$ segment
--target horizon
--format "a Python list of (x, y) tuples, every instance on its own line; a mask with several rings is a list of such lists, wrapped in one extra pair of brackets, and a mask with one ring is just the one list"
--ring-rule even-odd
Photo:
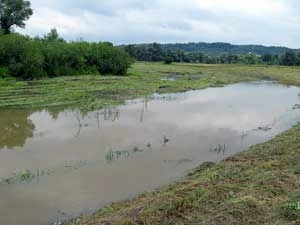
[(155, 42), (139, 43), (121, 44), (120, 44), (116, 46), (129, 45), (149, 45), (155, 43), (162, 45), (166, 45), (183, 44), (219, 44), (228, 44), (234, 46), (261, 46), (269, 48), (275, 47), (276, 48), (286, 48), (294, 50), (299, 50), (300, 48), (290, 48), (286, 46), (275, 45), (271, 45), (255, 44), (237, 44), (226, 42), (218, 41), (220, 42), (214, 42), (194, 41), (196, 42), (192, 41), (194, 42), (167, 42), (163, 43), (159, 42)]

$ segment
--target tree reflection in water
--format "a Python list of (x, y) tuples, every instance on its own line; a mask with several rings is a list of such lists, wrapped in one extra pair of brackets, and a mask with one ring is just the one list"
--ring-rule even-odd
[(81, 131), (83, 127), (88, 127), (89, 125), (90, 124), (84, 123), (81, 122), (86, 118), (91, 119), (91, 118), (95, 118), (97, 122), (97, 126), (99, 130), (101, 126), (101, 120), (107, 121), (111, 121), (113, 122), (117, 121), (120, 117), (120, 111), (117, 107), (109, 106), (110, 107), (106, 107), (100, 111), (92, 112), (93, 116), (92, 117), (90, 113), (85, 113), (85, 114), (78, 110), (72, 111), (72, 113), (76, 120), (78, 125), (78, 128), (75, 136), (76, 138), (80, 136)]
[(31, 120), (30, 121), (29, 117), (31, 114), (31, 110), (0, 110), (0, 149), (12, 149), (18, 147), (23, 147), (25, 144), (27, 139), (33, 137), (33, 134), (35, 127)]
[(27, 139), (34, 136), (35, 127), (34, 123), (30, 118), (31, 115), (38, 112), (45, 112), (50, 115), (53, 120), (58, 120), (61, 113), (65, 112), (65, 116), (70, 116), (75, 118), (77, 126), (78, 127), (76, 132), (75, 137), (79, 137), (80, 134), (83, 128), (87, 128), (90, 124), (82, 122), (86, 119), (92, 120), (90, 119), (96, 118), (98, 127), (99, 129), (101, 124), (101, 120), (114, 122), (118, 120), (120, 116), (120, 110), (116, 107), (105, 107), (103, 110), (95, 112), (88, 113), (84, 113), (79, 110), (73, 110), (69, 111), (62, 108), (58, 109), (56, 108), (52, 108), (44, 110), (37, 110), (37, 111), (22, 109), (5, 109), (0, 110), (0, 149), (13, 149), (19, 147), (24, 147)]

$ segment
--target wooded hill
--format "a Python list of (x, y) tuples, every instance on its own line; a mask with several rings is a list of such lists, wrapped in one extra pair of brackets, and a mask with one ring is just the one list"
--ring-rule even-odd
[[(268, 54), (275, 54), (280, 55), (284, 53), (289, 50), (294, 50), (286, 47), (276, 46), (251, 45), (235, 45), (228, 43), (219, 42), (213, 43), (197, 42), (199, 43), (191, 42), (189, 43), (179, 43), (161, 44), (162, 49), (169, 50), (181, 50), (185, 52), (201, 52), (207, 55), (213, 56), (217, 56), (225, 54), (246, 54), (251, 53), (259, 55)], [(146, 44), (140, 44), (143, 45), (148, 45)]]

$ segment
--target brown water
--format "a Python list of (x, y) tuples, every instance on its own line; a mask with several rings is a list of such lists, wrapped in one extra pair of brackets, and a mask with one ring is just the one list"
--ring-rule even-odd
[(212, 88), (180, 94), (162, 95), (154, 95), (151, 99), (130, 101), (125, 105), (83, 114), (78, 110), (43, 110), (39, 111), (21, 110), (0, 110), (0, 177), (6, 178), (26, 169), (35, 177), (22, 181), (17, 177), (8, 183), (2, 180), (0, 184), (0, 225), (34, 225), (53, 224), (58, 221), (86, 212), (90, 212), (95, 209), (111, 202), (129, 198), (143, 191), (159, 187), (181, 177), (189, 170), (206, 161), (219, 161), (250, 146), (267, 140), (296, 124), (300, 118), (300, 110), (292, 108), (300, 102), (299, 95), (300, 89), (267, 82), (260, 83), (244, 83), (227, 86), (223, 88)]

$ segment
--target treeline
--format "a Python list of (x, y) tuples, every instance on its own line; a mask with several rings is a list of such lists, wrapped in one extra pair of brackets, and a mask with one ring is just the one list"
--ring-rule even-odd
[(31, 79), (43, 77), (53, 77), (71, 75), (106, 74), (125, 75), (133, 60), (126, 52), (118, 48), (107, 42), (91, 43), (83, 41), (73, 42), (67, 42), (60, 37), (54, 28), (50, 33), (42, 37), (33, 38), (14, 33), (10, 34), (1, 33), (0, 38), (0, 77), (4, 77), (11, 76), (20, 79)]
[(286, 65), (290, 66), (295, 65), (300, 65), (300, 54), (295, 51), (291, 50), (287, 50), (281, 54), (277, 54), (265, 53), (261, 55), (252, 53), (241, 54), (225, 53), (218, 55), (211, 56), (209, 54), (197, 51), (193, 52), (178, 50), (167, 49), (162, 47), (163, 45), (156, 43), (151, 44), (129, 45), (123, 46), (119, 46), (123, 49), (132, 57), (139, 61), (165, 61), (165, 63), (179, 62), (192, 63), (220, 64), (259, 64), (282, 65)]
[(163, 44), (160, 46), (164, 49), (175, 50), (181, 50), (185, 52), (204, 52), (209, 55), (212, 56), (219, 56), (223, 54), (246, 54), (250, 53), (260, 55), (267, 54), (280, 55), (291, 49), (284, 47), (279, 47), (273, 46), (269, 47), (260, 45), (235, 45), (228, 43), (219, 42), (213, 43), (207, 43), (201, 42), (197, 43), (191, 42), (189, 43), (181, 43), (167, 44)]

